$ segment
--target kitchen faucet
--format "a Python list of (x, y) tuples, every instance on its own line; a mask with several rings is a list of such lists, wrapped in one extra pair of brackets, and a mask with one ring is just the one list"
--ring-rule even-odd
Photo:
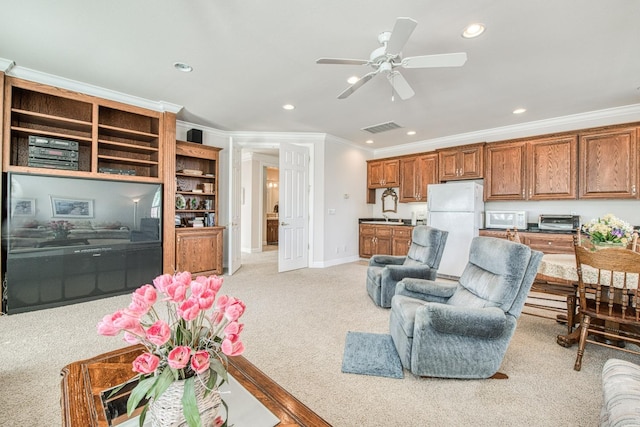
[(384, 214), (382, 214), (385, 219), (386, 223), (387, 221), (388, 223), (389, 219), (388, 215), (387, 215), (383, 213)]

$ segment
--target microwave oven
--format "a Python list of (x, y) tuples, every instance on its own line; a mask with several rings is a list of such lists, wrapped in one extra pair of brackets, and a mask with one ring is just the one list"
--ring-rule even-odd
[(485, 212), (485, 228), (492, 228), (503, 229), (518, 228), (523, 230), (527, 228), (527, 215), (526, 211), (517, 211), (495, 210)]

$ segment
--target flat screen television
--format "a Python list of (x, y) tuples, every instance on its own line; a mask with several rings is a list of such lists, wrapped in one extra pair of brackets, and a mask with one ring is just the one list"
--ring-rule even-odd
[(136, 242), (162, 242), (162, 184), (147, 183), (12, 173), (5, 175), (6, 212), (3, 233), (3, 243), (7, 252), (63, 247), (112, 244)]
[(4, 202), (2, 241), (2, 265), (5, 289), (2, 302), (2, 311), (9, 314), (59, 306), (131, 292), (143, 284), (149, 283), (162, 272), (162, 184), (103, 180), (14, 173), (4, 174)]

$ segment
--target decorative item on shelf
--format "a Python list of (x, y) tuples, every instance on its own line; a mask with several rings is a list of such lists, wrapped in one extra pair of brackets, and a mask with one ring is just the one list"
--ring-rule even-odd
[[(98, 334), (106, 336), (115, 336), (122, 332), (125, 341), (131, 344), (142, 344), (147, 350), (132, 362), (133, 370), (139, 374), (138, 383), (131, 393), (127, 403), (127, 412), (129, 416), (140, 406), (146, 406), (140, 416), (139, 425), (143, 425), (145, 417), (149, 412), (153, 427), (176, 425), (187, 425), (191, 427), (206, 425), (226, 426), (227, 422), (217, 415), (221, 403), (229, 411), (217, 389), (228, 380), (227, 357), (242, 354), (245, 347), (239, 337), (244, 325), (238, 322), (246, 307), (242, 301), (233, 297), (219, 294), (224, 278), (217, 276), (199, 276), (194, 279), (190, 272), (179, 272), (174, 275), (166, 274), (156, 277), (151, 284), (144, 285), (133, 292), (130, 306), (103, 317), (97, 326)], [(163, 309), (155, 309), (156, 302), (163, 305)]]
[(207, 193), (213, 193), (214, 189), (214, 185), (211, 183), (203, 183), (202, 186), (204, 192)]
[(182, 169), (177, 171), (178, 173), (182, 173), (188, 175), (192, 175), (199, 176), (203, 174), (203, 171), (194, 169)]
[(194, 210), (197, 209), (198, 203), (198, 201), (195, 197), (190, 200), (190, 209)]
[(75, 226), (68, 221), (62, 220), (57, 221), (50, 221), (49, 226), (53, 232), (54, 240), (62, 240), (67, 239), (69, 235), (71, 230)]
[(628, 223), (616, 217), (612, 214), (607, 214), (600, 218), (596, 218), (582, 225), (582, 230), (588, 237), (594, 248), (621, 247), (626, 247), (630, 242), (633, 231), (633, 227)]
[(177, 194), (176, 197), (176, 205), (175, 203), (176, 209), (185, 209), (186, 207), (186, 201), (183, 195), (181, 194)]

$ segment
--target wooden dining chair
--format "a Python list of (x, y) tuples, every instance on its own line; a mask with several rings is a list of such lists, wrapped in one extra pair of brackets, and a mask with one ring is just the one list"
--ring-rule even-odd
[(522, 243), (519, 235), (518, 232), (517, 228), (514, 228), (512, 232), (510, 229), (508, 229), (506, 230), (507, 240), (519, 243)]
[(624, 347), (614, 344), (619, 341), (640, 345), (640, 299), (638, 293), (638, 279), (640, 275), (640, 253), (624, 248), (590, 249), (580, 245), (576, 237), (574, 240), (578, 284), (579, 310), (581, 317), (579, 345), (574, 369), (580, 371), (585, 348), (587, 342), (640, 355), (635, 346)]

